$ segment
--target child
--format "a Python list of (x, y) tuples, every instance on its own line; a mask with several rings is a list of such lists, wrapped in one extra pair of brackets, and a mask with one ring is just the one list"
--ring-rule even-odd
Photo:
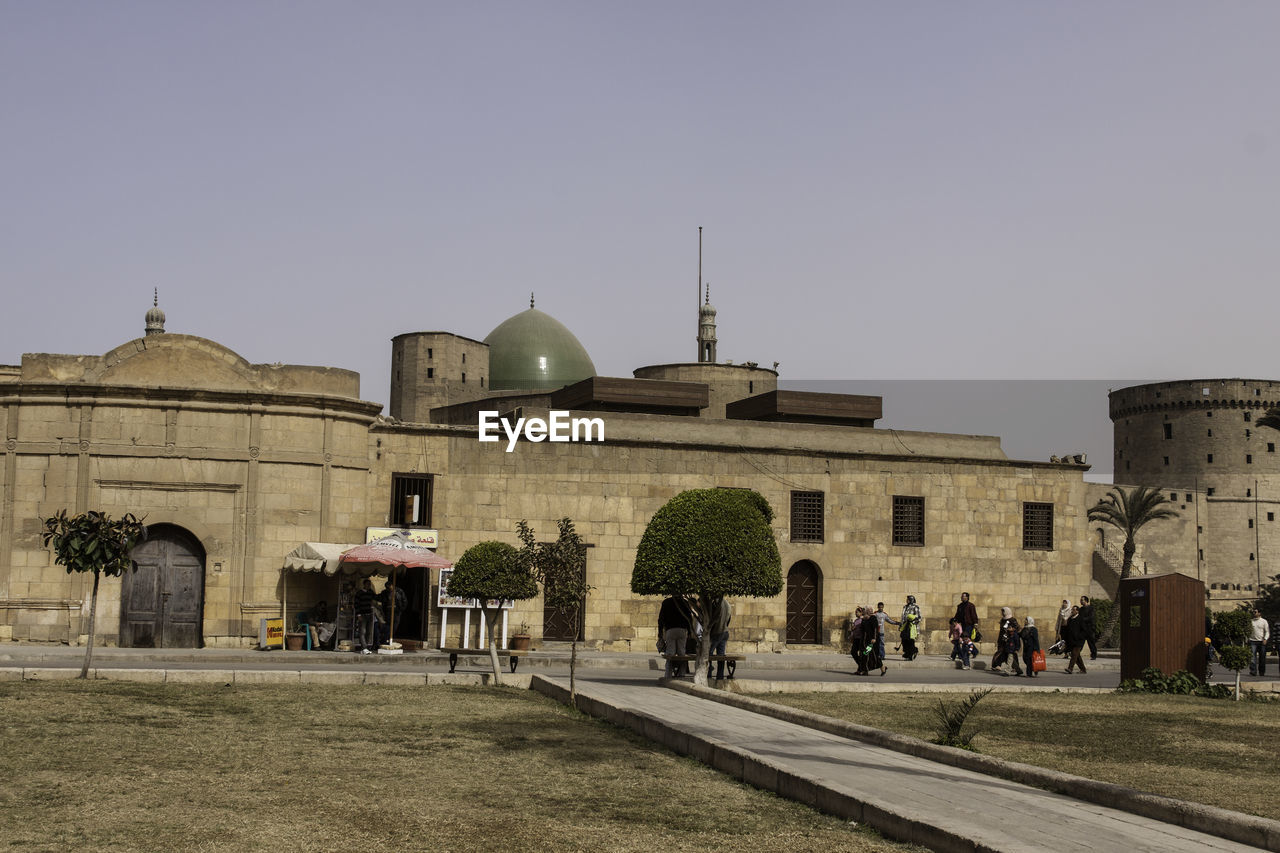
[(964, 635), (963, 628), (959, 620), (952, 619), (949, 634), (953, 648), (951, 659), (956, 660), (958, 656), (962, 663), (962, 669), (970, 669), (971, 647), (971, 640)]

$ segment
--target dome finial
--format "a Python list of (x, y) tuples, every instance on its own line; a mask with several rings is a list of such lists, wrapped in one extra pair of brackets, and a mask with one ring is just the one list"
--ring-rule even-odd
[(158, 288), (155, 288), (153, 294), (153, 307), (146, 312), (144, 329), (145, 335), (163, 334), (165, 331), (164, 327), (165, 315), (163, 311), (158, 308)]
[(709, 305), (709, 281), (707, 281), (705, 286), (706, 294), (705, 302)]
[(530, 309), (534, 309), (534, 294), (535, 293), (531, 292), (530, 301)]

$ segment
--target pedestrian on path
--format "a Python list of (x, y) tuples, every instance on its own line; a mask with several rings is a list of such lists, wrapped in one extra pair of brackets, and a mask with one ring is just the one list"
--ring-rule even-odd
[(951, 655), (951, 661), (959, 660), (965, 670), (970, 669), (970, 655), (969, 651), (971, 640), (967, 635), (961, 622), (953, 618), (949, 632), (953, 648)]
[(1019, 628), (1011, 607), (1003, 607), (1001, 620), (997, 638), (997, 648), (991, 663), (992, 672), (1001, 672), (1001, 668), (1005, 662), (1009, 661), (1016, 675), (1022, 675), (1018, 659), (1018, 653), (1020, 646)]
[[(721, 597), (712, 609), (713, 615), (710, 628), (711, 634), (711, 653), (715, 655), (724, 656), (726, 652), (727, 642), (729, 635), (729, 626), (732, 616), (732, 608), (727, 598)], [(720, 660), (717, 664), (716, 680), (723, 680), (725, 671), (725, 660)]]
[(908, 595), (899, 620), (886, 619), (891, 624), (900, 626), (900, 640), (904, 660), (913, 660), (919, 653), (917, 642), (923, 627), (921, 612), (914, 595)]
[(1049, 651), (1053, 651), (1056, 649), (1065, 656), (1070, 655), (1065, 642), (1064, 630), (1067, 622), (1071, 615), (1072, 605), (1068, 599), (1063, 599), (1055, 623), (1055, 640), (1054, 647)]
[(1038, 630), (1033, 617), (1028, 615), (1021, 633), (1022, 658), (1025, 665), (1025, 672), (1027, 677), (1035, 677), (1036, 673), (1033, 666), (1033, 657), (1035, 653), (1041, 651), (1041, 647)]
[(1081, 674), (1085, 674), (1087, 670), (1082, 659), (1081, 652), (1086, 642), (1085, 637), (1085, 630), (1079, 607), (1073, 607), (1071, 615), (1064, 629), (1064, 636), (1068, 651), (1069, 662), (1065, 672), (1071, 674), (1074, 668), (1078, 667)]
[(876, 649), (878, 657), (883, 661), (886, 655), (885, 644), (885, 624), (889, 619), (888, 613), (884, 611), (884, 602), (878, 602), (874, 615), (877, 621), (877, 632)]
[(1085, 595), (1080, 598), (1079, 616), (1082, 621), (1082, 630), (1084, 634), (1084, 639), (1090, 650), (1090, 661), (1097, 659), (1097, 630), (1094, 606), (1091, 604), (1089, 596)]
[(677, 677), (683, 673), (683, 662), (673, 660), (673, 656), (685, 654), (687, 640), (689, 633), (689, 623), (687, 610), (676, 596), (665, 598), (661, 606), (658, 619), (659, 636), (663, 639), (663, 652), (667, 657), (664, 678)]
[(374, 607), (376, 599), (371, 580), (366, 577), (354, 597), (354, 610), (356, 618), (356, 635), (360, 653), (365, 654), (370, 654), (376, 641)]
[(978, 622), (978, 618), (975, 605), (971, 602), (969, 592), (962, 592), (960, 601), (957, 605), (953, 620), (960, 623), (964, 635), (972, 640), (975, 636), (974, 632)]
[(866, 617), (865, 607), (857, 606), (853, 618), (850, 623), (849, 636), (851, 647), (851, 655), (857, 666), (855, 676), (864, 676), (868, 675), (866, 650), (867, 646), (866, 632), (869, 627)]
[(1250, 666), (1250, 675), (1265, 676), (1266, 650), (1267, 643), (1270, 639), (1270, 626), (1259, 610), (1255, 609), (1250, 625), (1249, 647), (1251, 651)]

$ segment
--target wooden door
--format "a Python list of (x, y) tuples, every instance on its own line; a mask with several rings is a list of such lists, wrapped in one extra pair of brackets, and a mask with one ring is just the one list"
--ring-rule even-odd
[(817, 565), (805, 559), (793, 565), (787, 575), (786, 603), (787, 609), (786, 642), (793, 644), (821, 644), (821, 575)]
[(558, 609), (547, 606), (544, 599), (543, 622), (542, 638), (548, 640), (560, 640), (569, 641), (575, 639), (582, 640), (584, 636), (583, 629), (584, 625), (583, 610), (580, 606), (576, 608), (564, 608)]
[(123, 578), (121, 598), (121, 619), (119, 643), (122, 647), (173, 648), (199, 648), (202, 643), (203, 586), (204, 582), (204, 551), (197, 540), (178, 527), (157, 525), (149, 528), (149, 539), (133, 550), (132, 558), (137, 565), (136, 571), (127, 572)]

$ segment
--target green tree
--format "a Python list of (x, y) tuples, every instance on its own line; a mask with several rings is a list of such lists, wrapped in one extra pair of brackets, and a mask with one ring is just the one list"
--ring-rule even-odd
[(1224, 667), (1234, 671), (1236, 676), (1235, 691), (1235, 697), (1238, 702), (1241, 695), (1240, 674), (1241, 670), (1250, 664), (1251, 654), (1249, 649), (1243, 645), (1233, 644), (1224, 646), (1219, 653), (1219, 660)]
[[(695, 608), (704, 627), (711, 624), (713, 603), (726, 596), (773, 597), (780, 593), (783, 586), (779, 553), (771, 525), (774, 514), (766, 498), (753, 490), (716, 488), (685, 491), (670, 499), (650, 520), (639, 544), (631, 581), (631, 589), (636, 594), (680, 597)], [(711, 634), (705, 629), (698, 648), (694, 677), (697, 684), (705, 684)]]
[(481, 542), (468, 549), (456, 563), (448, 585), (450, 595), (478, 599), (489, 629), (489, 648), (495, 684), (501, 685), (501, 669), (497, 653), (497, 628), (501, 615), (504, 601), (530, 599), (538, 594), (531, 566), (520, 552), (509, 544), (491, 540)]
[[(1120, 581), (1128, 578), (1132, 571), (1133, 557), (1136, 550), (1136, 535), (1141, 528), (1154, 521), (1178, 517), (1178, 512), (1164, 505), (1173, 503), (1161, 492), (1145, 485), (1127, 491), (1118, 487), (1108, 492), (1106, 496), (1088, 511), (1088, 520), (1106, 523), (1118, 529), (1125, 536)], [(1110, 644), (1118, 622), (1121, 608), (1113, 607), (1099, 638), (1105, 644)]]
[(1259, 587), (1258, 595), (1254, 605), (1269, 622), (1280, 620), (1280, 573), (1271, 578), (1270, 582), (1263, 584)]
[(137, 570), (131, 558), (132, 549), (146, 538), (146, 527), (133, 514), (126, 514), (118, 520), (95, 510), (69, 517), (65, 509), (44, 520), (43, 542), (46, 547), (52, 545), (56, 564), (65, 566), (68, 572), (93, 572), (93, 577), (85, 657), (79, 678), (87, 678), (95, 640), (97, 600), (101, 575), (120, 576), (127, 570)]
[(570, 678), (570, 704), (576, 708), (576, 650), (586, 598), (592, 588), (586, 581), (586, 547), (570, 518), (564, 517), (557, 521), (559, 533), (556, 541), (536, 544), (533, 531), (524, 519), (518, 523), (518, 534), (523, 544), (522, 552), (528, 555), (525, 559), (532, 563), (535, 577), (542, 585), (545, 607), (568, 614), (571, 637)]

